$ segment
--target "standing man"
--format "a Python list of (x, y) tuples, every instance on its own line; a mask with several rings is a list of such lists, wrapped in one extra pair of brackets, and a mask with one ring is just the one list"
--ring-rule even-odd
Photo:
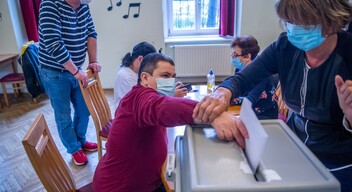
[[(73, 159), (76, 165), (82, 165), (87, 164), (88, 160), (83, 150), (90, 151), (97, 151), (97, 143), (87, 142), (85, 137), (87, 129), (90, 114), (84, 101), (79, 85), (80, 80), (85, 88), (88, 83), (87, 74), (80, 69), (85, 60), (86, 52), (88, 52), (89, 60), (89, 68), (96, 72), (100, 72), (101, 67), (97, 60), (97, 37), (88, 4), (92, 0), (42, 0), (40, 8), (39, 21), (39, 57), (40, 73), (46, 92), (50, 99), (55, 115), (55, 119), (60, 138), (66, 148), (68, 153), (72, 154)], [(73, 120), (71, 117), (71, 102), (74, 109)]]

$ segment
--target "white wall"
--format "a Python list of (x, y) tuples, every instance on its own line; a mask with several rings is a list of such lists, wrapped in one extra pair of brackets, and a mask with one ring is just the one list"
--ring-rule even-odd
[(8, 0), (11, 17), (13, 28), (13, 34), (15, 37), (17, 45), (18, 50), (20, 50), (23, 44), (28, 41), (28, 39), (26, 33), (25, 27), (21, 10), (19, 3), (19, 1)]
[[(98, 35), (98, 60), (103, 65), (103, 69), (101, 73), (101, 79), (104, 88), (112, 88), (115, 76), (118, 70), (123, 56), (128, 52), (132, 51), (133, 46), (142, 41), (147, 41), (153, 44), (158, 49), (162, 47), (165, 53), (165, 47), (163, 29), (163, 21), (162, 0), (122, 0), (122, 4), (119, 8), (115, 5), (118, 0), (112, 0), (113, 6), (113, 11), (107, 11), (107, 7), (111, 5), (109, 0), (93, 0), (90, 5), (91, 11)], [(240, 34), (249, 34), (255, 36), (258, 40), (262, 50), (277, 38), (281, 30), (274, 8), (274, 4), (275, 0), (238, 0), (243, 9), (242, 13), (240, 29)], [(19, 53), (20, 46), (27, 41), (19, 5), (18, 0), (0, 0), (0, 10), (3, 18), (0, 22), (0, 53)], [(129, 3), (135, 3), (140, 1), (141, 5), (139, 18), (132, 18), (135, 9), (131, 9), (131, 14), (128, 20), (122, 18), (127, 12)], [(12, 67), (1, 67), (0, 74), (10, 71)]]
[(0, 11), (2, 14), (2, 19), (0, 22), (0, 53), (17, 53), (18, 51), (16, 39), (14, 33), (14, 29), (12, 24), (12, 20), (9, 7), (8, 0), (0, 0)]
[[(2, 15), (2, 19), (0, 22), (0, 54), (18, 53), (23, 43), (27, 41), (27, 37), (25, 31), (22, 16), (18, 2), (13, 0), (0, 0), (0, 11)], [(12, 71), (11, 64), (5, 66), (1, 66), (0, 71), (0, 77), (1, 77)], [(18, 66), (20, 72), (22, 67)]]
[[(102, 66), (101, 79), (104, 88), (112, 88), (114, 83), (115, 75), (117, 72), (121, 63), (121, 60), (125, 54), (132, 51), (134, 45), (142, 41), (147, 41), (155, 46), (157, 50), (160, 48), (164, 48), (163, 25), (162, 20), (162, 7), (161, 0), (123, 0), (121, 6), (117, 8), (116, 3), (119, 0), (112, 1), (114, 6), (112, 11), (107, 11), (107, 7), (111, 5), (109, 1), (93, 0), (90, 7), (98, 36), (98, 59)], [(131, 9), (130, 17), (126, 19), (121, 18), (127, 13), (129, 3), (133, 3), (137, 2), (141, 2), (140, 15), (138, 18), (132, 18), (137, 9)]]
[(279, 24), (279, 19), (276, 13), (274, 5), (276, 0), (240, 0), (238, 4), (242, 4), (242, 15), (240, 29), (240, 35), (252, 35), (257, 39), (262, 51), (271, 43), (276, 40), (279, 34), (283, 31)]

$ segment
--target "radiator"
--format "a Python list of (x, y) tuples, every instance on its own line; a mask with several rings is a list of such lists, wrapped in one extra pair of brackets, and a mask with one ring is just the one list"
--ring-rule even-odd
[(215, 76), (228, 76), (234, 74), (234, 69), (231, 64), (231, 50), (230, 45), (226, 44), (210, 44), (208, 45), (177, 45), (173, 46), (174, 55), (174, 59), (176, 67), (176, 72), (178, 77), (193, 77), (206, 76), (209, 72), (210, 69), (213, 69)]

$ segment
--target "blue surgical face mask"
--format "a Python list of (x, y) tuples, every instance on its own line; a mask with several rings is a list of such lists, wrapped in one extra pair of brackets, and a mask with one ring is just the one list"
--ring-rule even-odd
[(242, 63), (238, 57), (233, 59), (232, 60), (232, 65), (236, 68), (234, 69), (239, 69), (240, 70), (244, 68), (244, 64)]
[(156, 78), (157, 86), (157, 91), (162, 94), (168, 96), (173, 96), (175, 91), (175, 78)]
[(322, 35), (321, 32), (321, 25), (313, 25), (305, 27), (303, 27), (286, 22), (286, 27), (288, 40), (296, 47), (304, 51), (308, 51), (315, 48), (323, 43), (325, 39)]

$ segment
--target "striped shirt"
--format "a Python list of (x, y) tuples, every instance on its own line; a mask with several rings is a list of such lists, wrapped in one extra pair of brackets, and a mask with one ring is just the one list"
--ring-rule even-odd
[(42, 0), (40, 7), (39, 22), (39, 61), (40, 65), (44, 65), (60, 69), (65, 69), (63, 66), (70, 58), (77, 67), (83, 66), (87, 50), (87, 41), (88, 37), (96, 38), (97, 36), (94, 27), (93, 21), (89, 10), (89, 6), (81, 4), (74, 12), (73, 8), (64, 0)]

